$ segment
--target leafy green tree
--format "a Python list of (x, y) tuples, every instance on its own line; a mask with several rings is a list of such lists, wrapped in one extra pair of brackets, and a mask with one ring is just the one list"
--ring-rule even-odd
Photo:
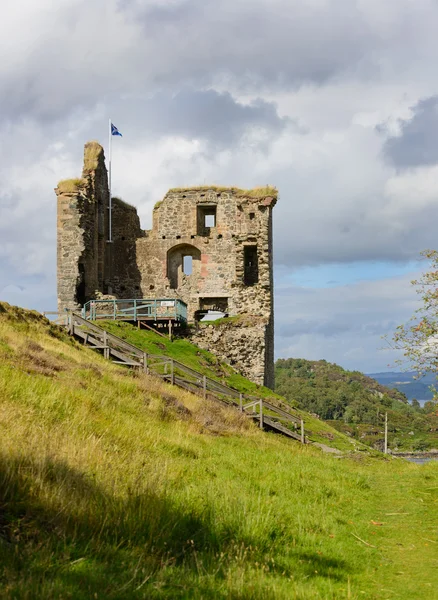
[(413, 398), (411, 404), (415, 411), (417, 411), (417, 412), (421, 410), (421, 406), (419, 402), (416, 398)]
[(418, 372), (418, 378), (427, 372), (438, 373), (438, 250), (426, 250), (421, 254), (429, 263), (429, 269), (417, 280), (411, 282), (421, 299), (421, 305), (407, 323), (397, 327), (392, 339), (396, 348), (402, 350), (406, 361), (409, 363), (409, 368)]
[(437, 402), (433, 400), (426, 401), (423, 407), (423, 410), (425, 414), (429, 414), (434, 413), (437, 409)]

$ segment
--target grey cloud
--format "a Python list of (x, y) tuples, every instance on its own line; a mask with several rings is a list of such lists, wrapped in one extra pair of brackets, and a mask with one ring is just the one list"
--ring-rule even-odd
[[(314, 4), (284, 0), (274, 3), (261, 0), (240, 4), (230, 0), (219, 2), (212, 0), (189, 0), (165, 6), (154, 5), (148, 6), (132, 2), (126, 4), (127, 15), (143, 23), (144, 35), (161, 49), (156, 58), (160, 66), (161, 80), (185, 78), (211, 82), (213, 77), (224, 75), (235, 78), (239, 87), (253, 88), (260, 85), (295, 86), (307, 82), (320, 84), (343, 72), (358, 68), (370, 49), (379, 47), (379, 39), (357, 6), (347, 0), (331, 0)], [(173, 51), (176, 44), (178, 57)]]
[[(401, 134), (387, 139), (384, 145), (384, 155), (389, 162), (398, 168), (403, 169), (428, 165), (433, 165), (438, 164), (438, 147), (437, 143), (438, 133), (438, 95), (421, 100), (412, 108), (413, 114), (412, 118), (408, 120), (400, 121)], [(380, 131), (384, 131), (384, 127), (380, 127)]]
[(229, 92), (220, 93), (213, 89), (204, 91), (184, 89), (176, 94), (161, 92), (150, 99), (139, 103), (138, 99), (133, 103), (128, 100), (126, 108), (128, 112), (132, 103), (131, 115), (133, 111), (141, 112), (138, 124), (132, 123), (129, 127), (147, 135), (160, 136), (164, 135), (181, 136), (191, 139), (202, 139), (220, 146), (227, 146), (234, 145), (248, 130), (255, 129), (267, 132), (271, 135), (278, 134), (292, 121), (288, 118), (279, 117), (276, 107), (273, 103), (258, 99), (246, 105), (238, 103)]
[(142, 2), (120, 2), (117, 10), (106, 0), (63, 2), (43, 20), (43, 11), (34, 13), (35, 27), (26, 33), (28, 40), (7, 29), (7, 21), (3, 37), (10, 37), (8, 52), (15, 56), (12, 64), (4, 63), (0, 84), (0, 101), (4, 119), (17, 120), (29, 114), (43, 123), (61, 119), (81, 109), (91, 109), (102, 101), (110, 103), (120, 94), (155, 92), (164, 89), (177, 90), (186, 84), (204, 88), (219, 84), (258, 93), (268, 89), (291, 89), (307, 83), (321, 85), (343, 75), (355, 78), (361, 73), (366, 78), (380, 73), (375, 57), (379, 47), (384, 53), (388, 40), (381, 40), (380, 31), (356, 4), (348, 0), (328, 0), (316, 3), (304, 3), (298, 0), (255, 0), (248, 2), (197, 0), (162, 5)]
[[(431, 200), (423, 204), (417, 202), (422, 194), (421, 189), (409, 203), (401, 201), (399, 205), (385, 194), (385, 179), (379, 186), (362, 188), (359, 173), (362, 167), (359, 160), (354, 168), (358, 170), (358, 183), (354, 195), (342, 189), (326, 174), (324, 166), (314, 171), (314, 177), (298, 171), (273, 171), (269, 179), (277, 185), (280, 191), (280, 198), (274, 210), (274, 230), (276, 259), (278, 263), (292, 267), (333, 263), (346, 263), (358, 261), (377, 261), (406, 262), (417, 259), (422, 249), (436, 246), (436, 224), (438, 220), (438, 203)], [(341, 179), (348, 170), (350, 161), (337, 160)]]

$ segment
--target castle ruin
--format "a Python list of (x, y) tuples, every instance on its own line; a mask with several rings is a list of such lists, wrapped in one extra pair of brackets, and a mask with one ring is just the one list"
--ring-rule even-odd
[(103, 149), (96, 141), (85, 144), (83, 177), (60, 182), (56, 189), (58, 209), (57, 242), (58, 310), (77, 310), (86, 302), (95, 298), (97, 292), (111, 294), (120, 299), (149, 298), (179, 298), (187, 304), (189, 322), (195, 322), (203, 310), (218, 309), (237, 319), (227, 319), (218, 327), (203, 323), (192, 336), (193, 342), (213, 352), (256, 383), (273, 387), (273, 327), (272, 211), (278, 195), (274, 188), (260, 188), (253, 190), (208, 186), (170, 190), (154, 207), (152, 230), (142, 230), (136, 209), (118, 198), (112, 198), (112, 223), (113, 241), (108, 243), (109, 225), (108, 213), (109, 201), (108, 179)]

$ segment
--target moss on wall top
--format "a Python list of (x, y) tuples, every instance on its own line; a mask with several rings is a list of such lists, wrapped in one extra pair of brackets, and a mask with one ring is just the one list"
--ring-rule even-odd
[(102, 146), (96, 141), (90, 141), (85, 144), (84, 151), (84, 163), (83, 172), (87, 173), (96, 169), (98, 165), (99, 159), (101, 155), (103, 156), (104, 151)]
[(117, 205), (121, 206), (121, 207), (130, 209), (136, 211), (136, 207), (128, 203), (121, 199), (122, 198), (112, 196), (112, 202)]
[(86, 180), (79, 178), (73, 178), (69, 179), (63, 180), (58, 183), (57, 189), (60, 194), (69, 193), (75, 193), (85, 188), (86, 184)]
[[(260, 198), (270, 197), (277, 198), (278, 196), (278, 192), (277, 188), (270, 186), (258, 187), (248, 190), (242, 189), (235, 187), (211, 186), (206, 185), (204, 186), (197, 186), (181, 188), (171, 188), (168, 193), (194, 192), (203, 191), (226, 192), (233, 192), (237, 197)], [(157, 208), (159, 204), (158, 203), (154, 206)]]

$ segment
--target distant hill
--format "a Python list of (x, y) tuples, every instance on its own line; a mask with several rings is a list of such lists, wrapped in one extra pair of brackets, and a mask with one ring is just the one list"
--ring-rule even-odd
[[(276, 391), (291, 401), (297, 402), (299, 407), (317, 415), (341, 431), (380, 449), (383, 438), (383, 415), (388, 413), (390, 447), (393, 449), (416, 450), (438, 447), (438, 414), (425, 414), (422, 409), (410, 405), (405, 394), (394, 386), (382, 385), (385, 378), (390, 379), (386, 373), (380, 382), (376, 379), (357, 371), (348, 371), (337, 365), (324, 360), (312, 361), (301, 359), (279, 359), (276, 363), (275, 373), (276, 381)], [(410, 377), (406, 385), (410, 385)]]
[(437, 383), (436, 378), (434, 374), (429, 373), (419, 380), (414, 380), (415, 372), (382, 372), (380, 373), (372, 373), (368, 376), (376, 380), (381, 384), (390, 388), (399, 390), (405, 394), (407, 398), (411, 401), (415, 398), (422, 404), (427, 401), (432, 399), (433, 395), (430, 389), (430, 386)]
[(393, 400), (405, 405), (409, 402), (404, 394), (396, 389), (385, 386), (368, 376), (358, 371), (347, 371), (338, 365), (324, 360), (314, 361), (291, 359), (278, 359), (275, 366), (276, 386), (276, 392), (288, 398), (292, 397), (299, 401), (303, 408), (317, 414), (322, 418), (331, 420), (344, 419), (349, 420), (354, 417), (363, 422), (374, 422), (378, 406), (384, 410), (393, 404)]

